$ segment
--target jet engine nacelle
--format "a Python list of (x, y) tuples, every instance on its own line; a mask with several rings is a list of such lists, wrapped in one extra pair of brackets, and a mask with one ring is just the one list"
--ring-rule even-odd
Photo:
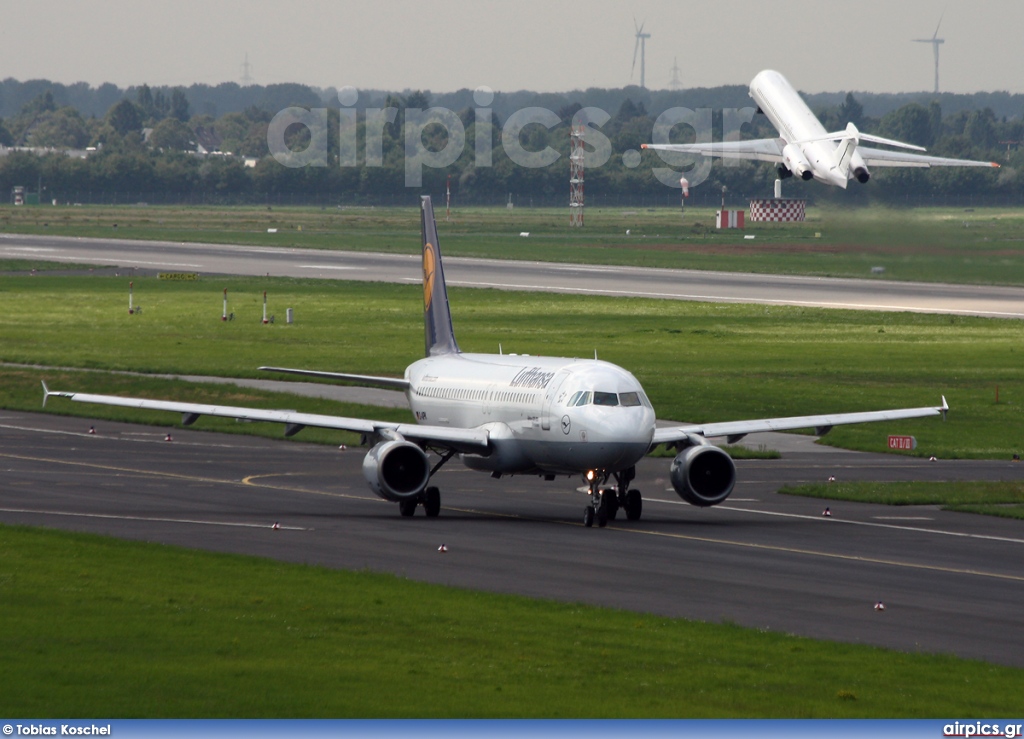
[(725, 500), (732, 491), (736, 480), (735, 466), (730, 456), (720, 448), (706, 443), (689, 447), (676, 456), (672, 463), (670, 473), (672, 484), (678, 495), (685, 501), (695, 506), (706, 507), (717, 505)]
[(800, 176), (802, 180), (806, 181), (813, 178), (813, 168), (802, 152), (799, 147), (792, 144), (787, 144), (783, 149), (783, 159), (786, 166), (793, 174)]
[(854, 175), (858, 182), (863, 184), (867, 183), (870, 179), (870, 174), (869, 170), (865, 167), (859, 167), (854, 170)]
[(366, 455), (363, 462), (363, 473), (372, 491), (380, 497), (391, 502), (398, 502), (419, 496), (426, 488), (430, 475), (430, 465), (426, 454), (419, 446), (404, 440), (390, 440), (376, 444)]

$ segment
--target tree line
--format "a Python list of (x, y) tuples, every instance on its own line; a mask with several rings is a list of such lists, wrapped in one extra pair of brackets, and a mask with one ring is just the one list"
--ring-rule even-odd
[[(419, 190), (440, 196), (449, 186), (457, 202), (495, 204), (512, 197), (518, 203), (560, 205), (568, 203), (570, 124), (581, 110), (595, 102), (619, 102), (614, 110), (596, 105), (610, 116), (596, 128), (612, 147), (608, 160), (584, 173), (587, 203), (678, 203), (679, 191), (664, 186), (653, 170), (669, 167), (654, 151), (641, 151), (641, 144), (651, 142), (655, 122), (669, 95), (635, 88), (580, 95), (494, 95), (489, 105), (478, 105), (470, 90), (436, 97), (423, 90), (376, 97), (362, 91), (349, 106), (340, 105), (337, 91), (330, 106), (313, 90), (296, 84), (255, 90), (263, 102), (219, 115), (196, 111), (190, 88), (153, 88), (143, 85), (112, 102), (101, 117), (62, 102), (58, 90), (44, 89), (0, 123), (0, 146), (33, 148), (0, 156), (0, 191), (6, 196), (15, 185), (41, 190), (42, 202), (271, 202), (328, 204), (411, 202)], [(921, 145), (935, 155), (999, 161), (1002, 169), (878, 169), (867, 186), (852, 183), (848, 192), (787, 179), (785, 195), (851, 203), (998, 202), (1024, 204), (1024, 157), (1017, 143), (1024, 140), (1022, 117), (998, 116), (990, 107), (944, 112), (941, 98), (903, 104), (880, 115), (870, 115), (858, 96), (850, 92), (834, 103), (812, 105), (827, 130), (838, 130), (851, 120), (862, 131)], [(291, 106), (326, 110), (326, 166), (286, 167), (275, 159), (268, 148), (268, 131), (277, 112)], [(736, 199), (772, 194), (773, 166), (751, 162), (716, 162), (705, 180), (691, 191), (698, 202), (716, 203), (724, 186)], [(434, 107), (451, 109), (466, 137), (461, 155), (443, 167), (421, 166), (422, 186), (407, 188), (407, 166), (417, 150), (429, 156), (446, 150), (452, 131), (437, 123), (420, 128), (418, 140), (409, 141), (409, 115)], [(696, 109), (719, 101), (710, 118), (715, 139), (723, 135), (723, 108), (748, 104), (745, 87), (672, 94), (677, 104)], [(552, 117), (511, 132), (509, 99), (550, 112)], [(553, 162), (542, 167), (523, 167), (506, 148), (511, 134), (522, 151), (558, 153)], [(748, 110), (739, 133), (744, 137), (759, 138), (778, 135), (765, 118)], [(299, 151), (309, 143), (309, 130), (293, 125), (283, 133), (288, 148)], [(684, 141), (694, 133), (684, 125), (672, 130), (673, 140)], [(89, 150), (85, 158), (63, 154), (63, 150)], [(490, 152), (483, 162), (478, 153), (481, 147)]]

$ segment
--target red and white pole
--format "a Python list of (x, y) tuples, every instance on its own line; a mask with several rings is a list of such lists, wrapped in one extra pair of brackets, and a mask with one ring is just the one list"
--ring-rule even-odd
[(133, 282), (130, 282), (129, 287), (129, 313), (130, 315), (134, 313), (133, 302)]
[(263, 296), (263, 315), (262, 324), (268, 324), (267, 311), (267, 293), (268, 292), (264, 291)]
[(224, 288), (223, 293), (223, 306), (222, 321), (227, 321), (228, 317), (227, 316), (227, 292), (228, 292), (227, 288)]

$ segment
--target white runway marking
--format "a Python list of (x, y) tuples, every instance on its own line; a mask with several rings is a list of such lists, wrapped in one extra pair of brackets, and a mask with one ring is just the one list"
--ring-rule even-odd
[(117, 259), (88, 256), (74, 257), (74, 258), (93, 263), (107, 263), (120, 266), (126, 269), (142, 266), (156, 267), (202, 269), (205, 265), (192, 263), (181, 263), (154, 261), (146, 261), (131, 259), (130, 257)]
[[(90, 513), (7, 508), (0, 508), (0, 512), (88, 518), (149, 522), (174, 523), (242, 528), (269, 529), (274, 529), (274, 524), (242, 522), (231, 522), (196, 519), (183, 519)], [(301, 527), (277, 525), (277, 530), (307, 531), (311, 529)]]
[(930, 521), (934, 520), (934, 517), (918, 516), (920, 517), (912, 516), (875, 516), (872, 518), (879, 520), (907, 520)]
[(300, 269), (332, 270), (345, 270), (366, 271), (366, 267), (330, 265), (299, 265)]
[[(172, 443), (181, 446), (194, 446), (224, 448), (248, 448), (240, 444), (211, 444), (205, 441), (199, 442), (178, 441), (166, 442), (165, 437), (167, 432), (154, 432), (150, 434), (124, 432), (115, 435), (104, 433), (91, 434), (87, 432), (79, 432), (64, 430), (22, 426), (7, 424), (0, 424), (0, 428), (38, 433), (62, 435), (94, 439), (115, 440), (142, 443), (158, 443), (165, 444)], [(130, 437), (145, 437), (143, 438), (128, 438)]]
[[(897, 312), (935, 313), (937, 310), (913, 305), (901, 305), (823, 301), (780, 300), (762, 297), (752, 298), (740, 298), (707, 294), (671, 293), (572, 287), (466, 281), (448, 279), (447, 284), (468, 287), (491, 288), (532, 291), (547, 290), (563, 293), (576, 293), (598, 295), (625, 296), (665, 299), (675, 299), (710, 302), (777, 305), (784, 306), (811, 307)], [(1024, 313), (1018, 312), (985, 311), (983, 315), (1008, 318), (1024, 318)], [(979, 311), (948, 308), (943, 308), (940, 312), (945, 314), (978, 316)], [(405, 281), (419, 282), (419, 279), (405, 278)]]
[[(1024, 539), (951, 531), (939, 529), (931, 529), (919, 527), (861, 521), (816, 515), (797, 514), (741, 508), (723, 505), (717, 505), (715, 509), (763, 515), (806, 520), (824, 521), (830, 524), (836, 523), (870, 527), (891, 529), (955, 537), (1024, 544)], [(661, 503), (671, 505), (690, 505), (682, 500), (678, 501), (649, 498), (644, 498), (645, 503)]]

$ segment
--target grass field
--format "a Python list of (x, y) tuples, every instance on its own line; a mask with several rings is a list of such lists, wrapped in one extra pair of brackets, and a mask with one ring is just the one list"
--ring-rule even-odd
[[(939, 316), (518, 293), (457, 288), (450, 291), (456, 329), (463, 351), (494, 352), (502, 342), (504, 351), (540, 355), (599, 357), (629, 368), (643, 383), (661, 419), (696, 422), (933, 405), (945, 394), (952, 408), (948, 422), (933, 419), (837, 428), (824, 438), (831, 444), (885, 452), (888, 433), (914, 434), (920, 456), (1007, 459), (1022, 452), (1024, 385), (1024, 326), (1015, 321)], [(281, 279), (205, 279), (194, 284), (135, 277), (135, 301), (145, 307), (141, 315), (128, 315), (126, 279), (37, 276), (0, 278), (0, 294), (11, 309), (0, 313), (0, 361), (31, 365), (242, 377), (267, 377), (255, 369), (262, 364), (401, 376), (407, 364), (422, 355), (421, 289), (409, 286)], [(153, 379), (60, 376), (51, 371), (5, 367), (3, 404), (8, 408), (39, 409), (41, 378), (55, 389), (85, 390), (245, 404), (258, 401), (255, 392), (184, 387)], [(54, 398), (48, 411), (176, 422), (176, 416), (79, 405)], [(260, 324), (263, 290), (268, 289), (273, 313), (294, 307), (296, 324)], [(227, 287), (235, 322), (220, 321), (222, 290)], [(266, 397), (269, 407), (310, 406), (311, 401)], [(200, 419), (200, 427), (216, 428), (216, 421)]]
[[(676, 208), (632, 209), (589, 207), (584, 229), (570, 229), (567, 209), (456, 208), (451, 223), (440, 220), (437, 227), (446, 254), (519, 259), (943, 282), (1024, 285), (1024, 212), (1019, 209), (889, 209), (877, 207), (846, 210), (832, 206), (810, 209), (806, 223), (749, 225), (745, 231), (715, 231), (713, 209), (688, 209), (684, 217)], [(419, 249), (419, 216), (412, 195), (409, 208), (333, 208), (122, 206), (50, 206), (28, 207), (0, 206), (0, 232), (251, 244), (276, 246), (414, 253)]]
[(901, 506), (912, 505), (926, 505), (939, 506), (944, 510), (978, 513), (1016, 519), (1024, 519), (1024, 482), (948, 482), (944, 483), (924, 482), (894, 482), (885, 484), (871, 483), (835, 483), (785, 487), (778, 492), (790, 495)]
[(1024, 671), (943, 656), (898, 653), (869, 647), (828, 643), (723, 624), (691, 622), (634, 613), (433, 586), (365, 572), (346, 572), (81, 535), (0, 525), (0, 715), (34, 717), (253, 717), (509, 717), (985, 717), (1018, 715), (1024, 687)]

